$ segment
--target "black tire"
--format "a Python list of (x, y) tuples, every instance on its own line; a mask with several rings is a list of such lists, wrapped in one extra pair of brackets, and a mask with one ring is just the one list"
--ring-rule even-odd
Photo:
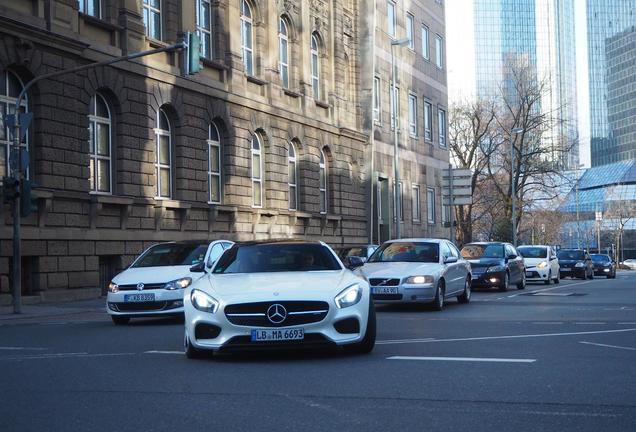
[(433, 301), (430, 305), (433, 311), (442, 311), (444, 306), (445, 294), (445, 284), (443, 279), (440, 279), (437, 285), (436, 293), (435, 297)]
[(520, 282), (516, 285), (518, 290), (521, 290), (525, 289), (526, 285), (525, 269), (524, 272), (522, 274), (522, 278), (521, 282)]
[(367, 354), (371, 352), (375, 346), (376, 334), (376, 314), (372, 299), (369, 300), (369, 313), (364, 338), (359, 342), (354, 344), (344, 345), (343, 347), (345, 351), (354, 354)]
[(504, 277), (504, 281), (502, 283), (499, 287), (499, 291), (506, 292), (509, 286), (509, 274), (510, 273), (506, 272)]
[(550, 285), (552, 281), (552, 278), (551, 271), (549, 271), (547, 280), (544, 281), (545, 286), (546, 285)]
[(209, 355), (208, 351), (199, 349), (193, 346), (189, 343), (189, 339), (186, 334), (184, 337), (184, 350), (185, 354), (188, 359), (200, 359), (205, 357)]
[(117, 325), (125, 325), (129, 323), (130, 319), (130, 317), (124, 316), (111, 315), (111, 318), (114, 324)]
[(593, 278), (594, 280), (594, 271), (590, 272), (590, 273), (588, 277), (588, 279), (592, 280)]
[(560, 273), (557, 273), (555, 280), (554, 278), (554, 283), (557, 284), (561, 283), (560, 282)]
[(470, 302), (471, 296), (471, 279), (469, 274), (465, 282), (465, 287), (463, 293), (458, 296), (457, 297), (458, 302), (461, 304), (466, 304)]

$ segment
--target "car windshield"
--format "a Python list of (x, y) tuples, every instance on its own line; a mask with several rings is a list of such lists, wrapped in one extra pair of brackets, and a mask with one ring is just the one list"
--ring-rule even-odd
[(610, 257), (607, 255), (592, 254), (591, 257), (593, 262), (600, 262), (598, 263), (610, 262)]
[(393, 242), (384, 244), (373, 253), (367, 262), (414, 262), (439, 263), (439, 244), (427, 242)]
[(468, 244), (463, 247), (461, 251), (462, 257), (466, 259), (494, 258), (504, 258), (504, 248), (502, 244), (490, 244), (486, 245), (480, 244)]
[(585, 256), (584, 252), (580, 250), (560, 250), (557, 255), (558, 259), (563, 260), (582, 260), (586, 257)]
[(544, 247), (518, 247), (517, 249), (521, 256), (525, 258), (547, 258), (547, 249)]
[(186, 244), (180, 243), (171, 243), (167, 244), (160, 244), (152, 247), (142, 254), (131, 266), (132, 268), (143, 267), (176, 266), (186, 265), (190, 266), (198, 263), (203, 260), (208, 248), (208, 243), (204, 244), (190, 243)]
[(296, 243), (265, 243), (263, 244), (253, 244), (235, 245), (223, 254), (218, 263), (212, 271), (219, 274), (265, 272), (329, 271), (341, 270), (342, 266), (328, 248), (320, 244)]

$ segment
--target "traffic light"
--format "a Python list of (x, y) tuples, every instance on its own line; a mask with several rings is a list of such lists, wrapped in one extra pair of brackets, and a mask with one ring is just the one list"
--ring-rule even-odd
[(195, 74), (201, 71), (202, 67), (201, 60), (201, 47), (200, 36), (195, 32), (188, 32), (185, 37), (186, 38), (185, 61), (186, 59), (186, 74), (191, 75)]
[(22, 183), (22, 192), (20, 195), (20, 213), (21, 217), (28, 217), (32, 212), (37, 211), (37, 199), (32, 196), (31, 190), (33, 186), (31, 180), (24, 179)]
[(19, 182), (16, 178), (10, 177), (3, 177), (2, 189), (3, 203), (9, 203), (16, 199), (19, 195), (18, 186)]

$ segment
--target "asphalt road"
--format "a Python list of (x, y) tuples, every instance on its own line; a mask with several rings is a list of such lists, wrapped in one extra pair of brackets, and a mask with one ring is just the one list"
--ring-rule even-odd
[(204, 360), (187, 360), (182, 353), (182, 323), (174, 320), (137, 320), (126, 326), (114, 326), (104, 313), (71, 314), (37, 324), (3, 320), (0, 327), (0, 431), (268, 431), (462, 431), (636, 431), (636, 272), (620, 273), (616, 280), (564, 281), (559, 285), (529, 285), (525, 291), (475, 292), (471, 303), (463, 306), (451, 300), (441, 313), (418, 308), (378, 307), (378, 344), (371, 355), (353, 356), (336, 351), (326, 352), (226, 355)]

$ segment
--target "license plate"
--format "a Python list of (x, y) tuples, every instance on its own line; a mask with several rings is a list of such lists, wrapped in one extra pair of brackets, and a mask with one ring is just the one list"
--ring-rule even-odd
[(533, 273), (531, 272), (526, 272), (526, 277), (532, 277)]
[(372, 293), (375, 294), (398, 294), (398, 287), (372, 287)]
[(124, 302), (150, 302), (155, 301), (155, 294), (153, 293), (145, 293), (141, 294), (128, 294), (124, 296)]
[(254, 342), (275, 341), (279, 341), (300, 340), (304, 339), (304, 328), (290, 328), (288, 329), (255, 329), (251, 330), (251, 341)]

